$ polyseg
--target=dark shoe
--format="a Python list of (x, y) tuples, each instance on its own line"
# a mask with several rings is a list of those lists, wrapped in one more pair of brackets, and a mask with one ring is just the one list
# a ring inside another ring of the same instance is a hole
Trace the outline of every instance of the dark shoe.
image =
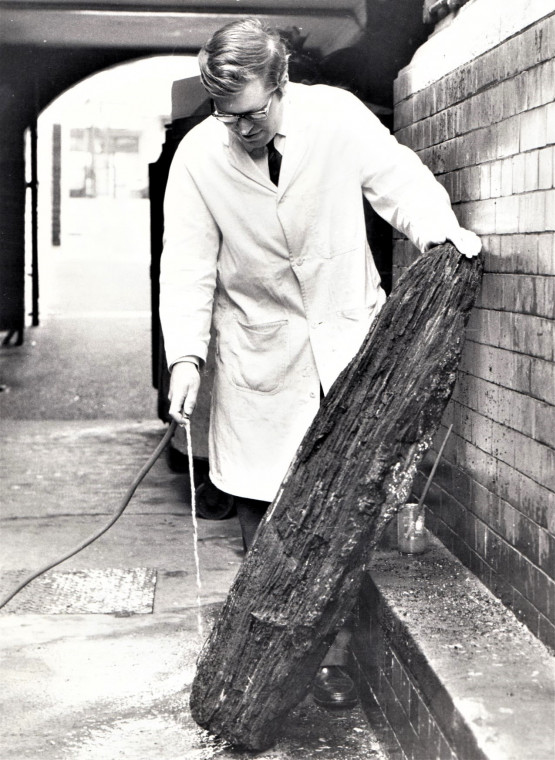
[(327, 666), (320, 668), (314, 680), (312, 691), (314, 701), (319, 705), (325, 708), (332, 709), (350, 709), (356, 706), (358, 699), (354, 683), (347, 673), (340, 666)]
[(195, 491), (196, 505), (196, 510), (199, 517), (208, 520), (221, 520), (229, 518), (235, 514), (235, 510), (234, 497), (221, 491), (208, 480), (197, 486)]

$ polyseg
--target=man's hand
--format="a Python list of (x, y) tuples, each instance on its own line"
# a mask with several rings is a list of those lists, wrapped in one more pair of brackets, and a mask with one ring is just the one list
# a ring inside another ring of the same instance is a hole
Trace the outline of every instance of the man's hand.
[(462, 254), (469, 258), (476, 257), (480, 252), (482, 248), (481, 239), (473, 232), (463, 228), (459, 228), (456, 233), (451, 234), (448, 238), (458, 250)]
[(193, 411), (195, 406), (200, 385), (200, 374), (198, 368), (193, 362), (187, 361), (182, 361), (174, 365), (171, 372), (169, 396), (170, 404), (169, 415), (179, 424), (184, 424)]

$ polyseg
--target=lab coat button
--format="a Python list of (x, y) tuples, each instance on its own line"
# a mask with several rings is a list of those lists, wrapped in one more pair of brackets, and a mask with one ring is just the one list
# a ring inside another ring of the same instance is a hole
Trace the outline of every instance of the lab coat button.
[(310, 396), (311, 398), (315, 398), (316, 396), (317, 395), (313, 392), (310, 392)]

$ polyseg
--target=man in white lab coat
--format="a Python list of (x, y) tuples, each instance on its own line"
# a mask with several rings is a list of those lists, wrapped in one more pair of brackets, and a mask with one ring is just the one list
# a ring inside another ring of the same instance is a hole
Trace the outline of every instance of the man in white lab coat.
[[(252, 18), (226, 25), (207, 42), (199, 56), (202, 82), (213, 100), (213, 114), (183, 137), (172, 162), (165, 197), (165, 242), (161, 265), (161, 317), (168, 362), (171, 372), (170, 415), (180, 423), (193, 412), (212, 327), (215, 334), (216, 361), (209, 434), (210, 479), (222, 491), (234, 495), (246, 547), (250, 545), (258, 522), (273, 499), (302, 438), (317, 411), (321, 398), (357, 351), (386, 298), (367, 242), (363, 208), (363, 194), (382, 217), (406, 235), (422, 250), (450, 239), (464, 255), (478, 255), (481, 246), (477, 236), (459, 226), (446, 192), (412, 150), (400, 145), (365, 105), (347, 91), (327, 86), (289, 83), (287, 73), (287, 52), (278, 35)], [(276, 161), (281, 164), (278, 180), (271, 174)]]

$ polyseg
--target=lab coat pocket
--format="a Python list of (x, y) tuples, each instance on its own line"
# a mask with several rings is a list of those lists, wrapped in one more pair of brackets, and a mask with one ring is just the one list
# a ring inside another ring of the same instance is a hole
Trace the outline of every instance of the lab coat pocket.
[(287, 358), (288, 334), (287, 328), (288, 324), (287, 319), (274, 322), (252, 325), (235, 322), (232, 340), (227, 341), (220, 340), (219, 355), (227, 375), (236, 388), (256, 393), (267, 394), (278, 393), (284, 382)]
[(373, 306), (364, 306), (362, 307), (341, 310), (337, 312), (339, 317), (353, 322), (368, 322)]
[(386, 299), (385, 293), (378, 283), (377, 287), (373, 291), (370, 296), (367, 296), (365, 305), (352, 308), (342, 309), (337, 312), (338, 317), (354, 322), (363, 322), (368, 324), (374, 321), (384, 304)]

